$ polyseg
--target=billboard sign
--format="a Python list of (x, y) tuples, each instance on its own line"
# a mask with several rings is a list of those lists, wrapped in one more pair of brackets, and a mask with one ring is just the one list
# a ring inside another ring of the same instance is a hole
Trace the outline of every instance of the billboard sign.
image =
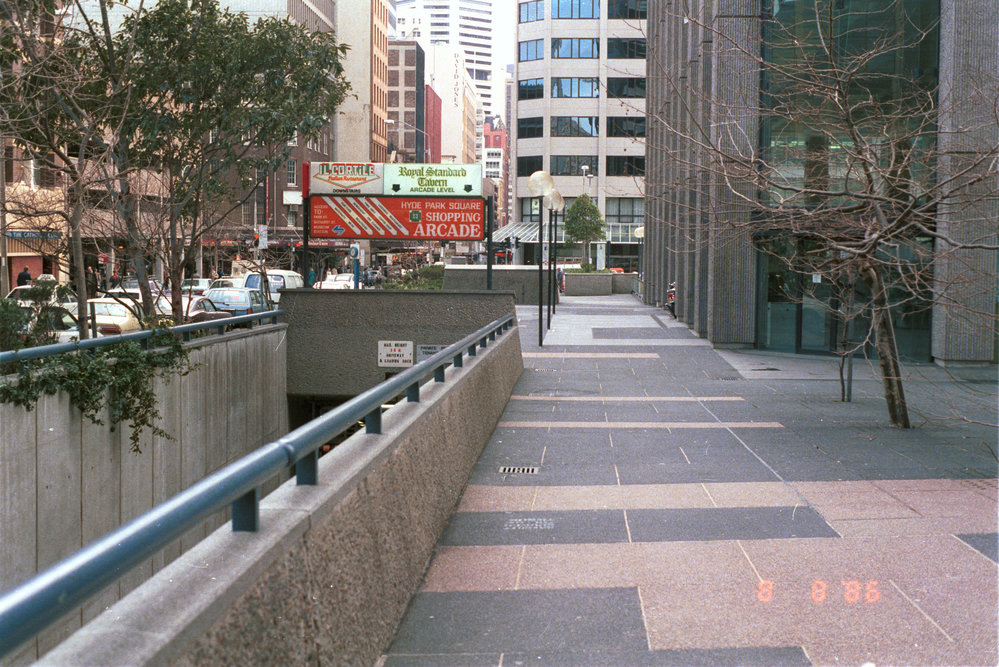
[(439, 240), (482, 240), (485, 230), (485, 201), (479, 198), (345, 196), (313, 196), (310, 200), (310, 236), (314, 238)]
[(391, 196), (397, 195), (434, 196), (482, 196), (482, 166), (478, 164), (403, 164), (389, 163), (383, 165), (384, 183), (383, 194)]
[(314, 194), (352, 195), (359, 194), (383, 194), (384, 187), (382, 175), (383, 171), (383, 164), (379, 163), (355, 162), (313, 162), (309, 164), (310, 172), (309, 191)]

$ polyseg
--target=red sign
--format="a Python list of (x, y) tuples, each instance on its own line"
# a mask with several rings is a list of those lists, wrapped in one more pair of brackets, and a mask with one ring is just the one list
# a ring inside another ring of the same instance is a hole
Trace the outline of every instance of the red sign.
[(480, 198), (400, 197), (368, 196), (323, 196), (313, 195), (310, 200), (310, 238), (447, 240), (480, 240), (484, 237), (485, 221), (485, 201)]

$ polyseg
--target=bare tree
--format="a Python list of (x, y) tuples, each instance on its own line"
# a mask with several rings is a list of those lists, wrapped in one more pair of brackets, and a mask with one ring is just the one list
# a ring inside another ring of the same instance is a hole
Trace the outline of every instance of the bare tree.
[(771, 287), (824, 310), (851, 334), (840, 340), (839, 353), (852, 353), (870, 343), (876, 352), (891, 424), (909, 427), (894, 323), (920, 314), (956, 318), (991, 332), (995, 316), (996, 225), (999, 197), (997, 184), (999, 85), (994, 67), (960, 89), (940, 86), (936, 75), (940, 20), (927, 9), (933, 3), (820, 0), (790, 3), (772, 0), (763, 16), (713, 17), (707, 8), (678, 1), (663, 2), (661, 20), (670, 27), (663, 36), (678, 39), (679, 58), (649, 57), (650, 75), (664, 86), (661, 102), (650, 101), (650, 117), (662, 132), (649, 142), (648, 152), (671, 165), (663, 174), (651, 174), (650, 190), (663, 196), (675, 222), (662, 239), (665, 250), (694, 255), (706, 244), (754, 243), (785, 267), (794, 284)]

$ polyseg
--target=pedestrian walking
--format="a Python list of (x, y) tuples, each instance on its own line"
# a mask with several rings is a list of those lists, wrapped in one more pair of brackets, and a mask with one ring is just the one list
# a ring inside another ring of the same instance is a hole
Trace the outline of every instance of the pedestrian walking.
[(17, 286), (22, 286), (30, 284), (32, 278), (28, 267), (26, 265), (21, 273), (19, 273), (16, 280)]

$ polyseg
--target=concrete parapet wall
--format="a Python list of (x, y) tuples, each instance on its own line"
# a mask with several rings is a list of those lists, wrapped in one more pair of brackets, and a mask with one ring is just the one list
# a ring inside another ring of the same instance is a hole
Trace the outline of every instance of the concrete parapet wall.
[[(516, 303), (521, 305), (538, 304), (538, 267), (529, 265), (502, 265), (493, 267), (493, 290), (514, 292)], [(445, 266), (444, 290), (485, 290), (487, 283), (487, 269), (484, 265), (454, 266)], [(547, 272), (542, 290), (542, 299), (544, 304), (548, 303)]]
[[(33, 411), (4, 403), (0, 409), (0, 591), (9, 589), (195, 483), (213, 471), (287, 432), (288, 418), (285, 378), (286, 326), (280, 323), (190, 342), (190, 360), (197, 368), (186, 376), (154, 381), (161, 419), (159, 426), (174, 438), (170, 440), (144, 433), (141, 454), (131, 453), (127, 427), (111, 430), (106, 413), (104, 426), (95, 425), (81, 415), (64, 392), (42, 397)], [(226, 520), (217, 515), (145, 563), (60, 624), (0, 663), (4, 665), (29, 663), (205, 537)]]
[(514, 298), (511, 293), (488, 291), (474, 292), (369, 290), (353, 291), (300, 289), (283, 291), (281, 306), (285, 314), (283, 320), (288, 323), (288, 393), (293, 396), (316, 398), (342, 398), (357, 395), (385, 380), (387, 376), (405, 368), (379, 366), (379, 342), (384, 340), (413, 343), (413, 361), (418, 361), (418, 346), (448, 346), (495, 320), (514, 311)]
[(637, 291), (637, 273), (627, 273), (619, 274), (612, 274), (612, 290), (614, 294), (630, 294)]
[(565, 296), (608, 296), (614, 293), (613, 289), (614, 283), (614, 274), (608, 273), (565, 273)]
[(336, 664), (373, 665), (388, 645), (474, 465), (499, 418), (523, 369), (518, 330), (514, 327), (460, 367), (446, 370), (446, 382), (423, 385), (420, 403), (399, 403), (383, 414), (383, 435), (356, 434), (319, 460), (319, 486), (297, 486), (292, 479), (261, 502), (261, 531), (237, 534), (224, 526), (47, 655), (41, 665), (268, 665)]

